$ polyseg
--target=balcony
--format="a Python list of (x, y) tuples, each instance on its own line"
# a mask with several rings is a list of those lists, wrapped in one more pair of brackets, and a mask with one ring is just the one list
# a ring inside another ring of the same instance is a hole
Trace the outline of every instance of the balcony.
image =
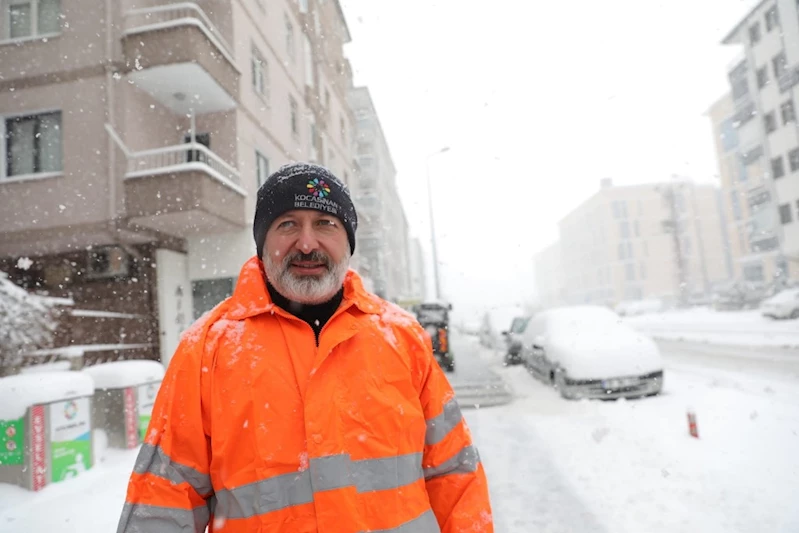
[(218, 155), (199, 143), (187, 143), (180, 145), (138, 152), (128, 154), (124, 185), (125, 195), (125, 206), (130, 222), (174, 236), (183, 237), (204, 233), (222, 233), (238, 230), (247, 226), (244, 214), (246, 192), (240, 185), (240, 177), (238, 171), (223, 161)]
[(175, 112), (183, 114), (192, 109), (199, 114), (227, 110), (235, 107), (240, 73), (236, 67), (232, 48), (219, 30), (196, 3), (184, 2), (127, 11), (124, 15), (124, 27), (122, 41), (123, 53), (129, 70), (128, 77), (138, 87)]

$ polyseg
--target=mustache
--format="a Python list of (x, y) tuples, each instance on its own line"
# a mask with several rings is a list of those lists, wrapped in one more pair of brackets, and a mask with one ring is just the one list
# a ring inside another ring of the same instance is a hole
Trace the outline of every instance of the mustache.
[(284, 259), (284, 266), (287, 266), (294, 262), (310, 262), (321, 263), (329, 268), (332, 266), (332, 262), (329, 256), (321, 251), (316, 250), (309, 253), (296, 252), (289, 255)]

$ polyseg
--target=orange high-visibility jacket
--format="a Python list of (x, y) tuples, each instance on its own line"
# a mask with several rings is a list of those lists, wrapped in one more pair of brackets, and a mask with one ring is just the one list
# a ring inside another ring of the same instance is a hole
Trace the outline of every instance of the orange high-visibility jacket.
[(347, 273), (342, 304), (320, 332), (318, 347), (312, 327), (270, 302), (260, 259), (253, 257), (243, 266), (234, 294), (193, 325), (185, 334), (171, 362), (157, 398), (146, 438), (134, 467), (118, 532), (176, 533), (188, 531), (226, 533), (249, 532), (280, 533), (419, 533), (494, 532), (485, 474), (450, 385), (434, 359), (429, 337), (411, 315), (365, 291), (356, 272)]

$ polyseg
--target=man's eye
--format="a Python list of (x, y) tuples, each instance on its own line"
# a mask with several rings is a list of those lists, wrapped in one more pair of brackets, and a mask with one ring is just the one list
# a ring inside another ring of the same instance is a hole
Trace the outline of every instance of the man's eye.
[(320, 225), (329, 226), (335, 226), (336, 224), (336, 222), (332, 220), (328, 219), (323, 219), (318, 222)]
[(291, 227), (294, 223), (294, 221), (288, 220), (282, 222), (277, 226), (280, 228), (287, 228)]

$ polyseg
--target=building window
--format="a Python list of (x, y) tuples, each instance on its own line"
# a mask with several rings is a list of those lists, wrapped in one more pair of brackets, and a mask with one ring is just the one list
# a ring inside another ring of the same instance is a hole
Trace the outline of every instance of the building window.
[(735, 220), (742, 220), (742, 214), (740, 201), (738, 195), (736, 191), (730, 191), (732, 211), (733, 211), (733, 216)]
[(252, 80), (253, 90), (259, 95), (268, 100), (269, 96), (269, 88), (268, 65), (266, 61), (257, 49), (253, 45), (251, 62), (252, 70)]
[(626, 248), (623, 243), (619, 243), (618, 246), (618, 256), (619, 260), (624, 260), (625, 258)]
[(643, 256), (646, 257), (644, 258), (649, 257), (648, 249), (648, 245), (646, 240), (644, 240), (642, 244), (643, 244)]
[(284, 15), (284, 19), (286, 34), (286, 51), (287, 55), (292, 62), (295, 60), (295, 39), (293, 25), (288, 15)]
[(342, 142), (346, 145), (346, 129), (345, 122), (343, 117), (340, 117), (339, 126), (340, 133)]
[(768, 72), (765, 66), (757, 70), (757, 80), (758, 88), (762, 89), (762, 88), (766, 86), (768, 82)]
[(235, 284), (235, 278), (223, 278), (219, 279), (201, 280), (192, 281), (193, 312), (195, 320), (232, 295)]
[(778, 7), (774, 6), (768, 10), (765, 15), (765, 20), (766, 24), (767, 32), (769, 32), (773, 29), (779, 26), (779, 17), (777, 8)]
[(640, 279), (642, 280), (646, 280), (647, 274), (646, 264), (642, 261), (640, 264)]
[(749, 28), (749, 32), (750, 44), (753, 45), (757, 44), (760, 40), (760, 28), (759, 23), (756, 23)]
[(638, 220), (633, 221), (634, 235), (637, 238), (641, 237), (640, 236), (640, 231), (639, 224)]
[(795, 148), (788, 153), (790, 171), (793, 172), (799, 170), (799, 148)]
[(309, 8), (309, 4), (308, 0), (299, 0), (299, 9), (301, 13), (308, 13)]
[(777, 129), (777, 123), (774, 111), (766, 113), (764, 117), (764, 121), (765, 129), (767, 134), (773, 132)]
[(267, 158), (261, 152), (256, 150), (256, 171), (257, 185), (259, 189), (265, 182), (269, 175), (269, 162)]
[(746, 281), (755, 282), (764, 281), (764, 270), (762, 265), (758, 264), (747, 264), (749, 265), (744, 265), (743, 270), (744, 278)]
[(627, 257), (629, 258), (633, 258), (634, 256), (633, 250), (633, 246), (631, 241), (628, 241), (627, 244)]
[(626, 266), (626, 277), (627, 281), (634, 281), (635, 279), (635, 267), (634, 263), (628, 263), (624, 266)]
[(614, 218), (619, 219), (627, 219), (627, 209), (626, 202), (620, 200), (612, 202), (612, 209)]
[(794, 107), (791, 99), (781, 104), (781, 113), (783, 124), (784, 125), (790, 122), (794, 122), (796, 119)]
[(785, 74), (787, 67), (787, 61), (784, 52), (782, 52), (775, 56), (772, 61), (775, 79), (778, 79)]
[(622, 240), (626, 240), (630, 238), (630, 235), (629, 226), (628, 222), (624, 221), (619, 224), (620, 234), (620, 236)]
[(785, 173), (782, 156), (777, 157), (771, 160), (772, 176), (774, 179), (778, 179), (784, 176)]
[(292, 132), (295, 136), (299, 134), (298, 125), (298, 106), (297, 102), (294, 98), (290, 96), (289, 98), (290, 102), (290, 116), (291, 128)]
[(7, 21), (4, 27), (3, 37), (9, 39), (16, 39), (54, 34), (60, 32), (60, 0), (6, 0), (1, 2), (4, 8), (3, 18)]
[(5, 177), (11, 177), (32, 174), (52, 172), (60, 172), (62, 168), (62, 154), (61, 111), (42, 114), (12, 117), (4, 120), (6, 147), (6, 154)]
[(780, 220), (783, 225), (789, 224), (793, 221), (792, 216), (792, 210), (790, 204), (784, 204), (779, 207)]
[(720, 124), (720, 138), (723, 149), (725, 153), (737, 148), (738, 144), (738, 138), (737, 129), (735, 128), (733, 119), (727, 119)]

